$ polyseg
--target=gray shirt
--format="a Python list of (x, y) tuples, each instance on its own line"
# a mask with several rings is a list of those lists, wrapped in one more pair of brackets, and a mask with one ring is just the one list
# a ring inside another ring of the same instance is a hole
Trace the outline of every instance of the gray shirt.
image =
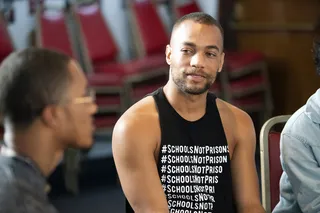
[(45, 177), (41, 173), (39, 169), (34, 165), (32, 161), (26, 158), (14, 156), (8, 156), (0, 155), (0, 213), (57, 213), (57, 211), (49, 201), (45, 190), (47, 182)]

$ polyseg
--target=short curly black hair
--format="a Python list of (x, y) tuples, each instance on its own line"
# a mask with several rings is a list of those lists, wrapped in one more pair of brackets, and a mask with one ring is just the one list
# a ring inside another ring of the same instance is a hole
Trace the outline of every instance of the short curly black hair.
[(315, 38), (313, 42), (313, 57), (316, 68), (316, 71), (319, 76), (320, 74), (320, 37), (316, 38)]
[(0, 67), (0, 111), (2, 119), (8, 120), (17, 128), (27, 128), (36, 118), (40, 116), (42, 111), (46, 106), (59, 103), (63, 100), (71, 78), (68, 66), (71, 58), (63, 53), (47, 49), (35, 48), (33, 47), (11, 53), (2, 63)]

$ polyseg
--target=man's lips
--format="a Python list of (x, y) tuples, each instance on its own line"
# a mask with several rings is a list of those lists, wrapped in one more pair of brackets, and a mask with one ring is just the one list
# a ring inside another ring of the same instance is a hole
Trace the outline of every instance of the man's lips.
[(187, 78), (191, 80), (197, 82), (201, 82), (204, 78), (205, 80), (205, 77), (201, 75), (194, 74), (190, 74), (186, 76), (188, 77)]
[(196, 74), (190, 73), (192, 74), (187, 74), (187, 76), (193, 76), (205, 78), (205, 76), (201, 74)]

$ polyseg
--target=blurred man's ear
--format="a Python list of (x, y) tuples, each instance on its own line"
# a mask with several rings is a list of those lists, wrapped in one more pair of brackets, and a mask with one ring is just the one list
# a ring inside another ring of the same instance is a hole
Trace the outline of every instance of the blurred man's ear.
[(61, 109), (59, 107), (55, 106), (48, 105), (50, 106), (45, 107), (43, 111), (42, 112), (42, 120), (45, 125), (51, 128), (57, 128), (59, 124), (59, 120), (62, 115)]
[(171, 65), (171, 52), (172, 50), (170, 45), (168, 45), (167, 44), (165, 53), (166, 55), (166, 61), (168, 65)]

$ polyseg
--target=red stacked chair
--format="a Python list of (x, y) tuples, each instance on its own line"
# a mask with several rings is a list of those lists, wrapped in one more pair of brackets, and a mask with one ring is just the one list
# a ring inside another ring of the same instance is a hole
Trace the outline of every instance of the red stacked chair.
[[(14, 47), (10, 36), (8, 30), (6, 21), (3, 15), (0, 10), (0, 64), (10, 53), (14, 51)], [(0, 131), (0, 141), (3, 137), (3, 128), (1, 124)]]
[(169, 42), (169, 37), (167, 33), (164, 25), (161, 19), (158, 14), (154, 1), (150, 0), (126, 0), (126, 5), (129, 12), (129, 21), (131, 32), (133, 36), (133, 41), (135, 52), (136, 57), (141, 59), (145, 59), (152, 58), (157, 63), (165, 63), (164, 70), (166, 77), (159, 80), (151, 85), (140, 85), (135, 88), (133, 96), (135, 100), (139, 99), (156, 88), (164, 85), (168, 79), (169, 68), (165, 61), (165, 50), (166, 46)]
[[(46, 8), (42, 5), (38, 5), (36, 17), (37, 21), (36, 32), (36, 46), (50, 49), (60, 51), (78, 60), (86, 72), (91, 68), (87, 63), (83, 62), (76, 47), (76, 42), (73, 40), (71, 32), (72, 32), (70, 24), (68, 24), (68, 15), (65, 11), (65, 8)], [(120, 107), (119, 104), (111, 101), (108, 95), (100, 96), (101, 93), (105, 94), (112, 93), (120, 93), (120, 87), (114, 85), (114, 80), (109, 75), (107, 79), (105, 75), (88, 75), (89, 86), (93, 87), (96, 91), (97, 95), (97, 102), (99, 111), (104, 110), (110, 111), (113, 110), (118, 112)], [(79, 154), (80, 154), (79, 150), (68, 150), (65, 155), (65, 182), (67, 190), (73, 193), (78, 193), (78, 174), (80, 163)], [(101, 131), (106, 132), (113, 129), (114, 124), (117, 120), (117, 116), (106, 116), (102, 117), (95, 118), (95, 124), (97, 128), (97, 132)]]
[(263, 117), (261, 122), (263, 122), (271, 116), (273, 105), (272, 107), (272, 103), (270, 87), (269, 83), (267, 65), (265, 61), (265, 57), (261, 53), (251, 51), (253, 52), (226, 52), (225, 65), (225, 72), (221, 78), (224, 86), (224, 98), (232, 103), (248, 112), (263, 112)]
[(155, 55), (164, 55), (166, 46), (169, 42), (169, 38), (165, 29), (164, 25), (161, 20), (157, 12), (156, 5), (150, 0), (127, 0), (128, 4), (127, 5), (129, 10), (132, 17), (129, 21), (132, 27), (133, 33), (136, 39), (135, 42), (137, 50), (138, 57), (143, 57)]
[(201, 10), (199, 6), (194, 0), (190, 0), (183, 3), (179, 3), (175, 0), (174, 0), (174, 4), (173, 11), (175, 17), (178, 18), (190, 13), (202, 11)]
[(121, 101), (122, 106), (126, 106), (122, 109), (125, 109), (133, 103), (135, 99), (135, 94), (140, 94), (142, 90), (137, 90), (133, 87), (137, 84), (147, 85), (142, 92), (147, 93), (156, 89), (155, 85), (148, 83), (165, 75), (167, 71), (167, 65), (165, 59), (164, 54), (160, 57), (156, 55), (145, 57), (124, 62), (117, 61), (118, 52), (118, 48), (109, 29), (108, 25), (101, 13), (98, 3), (93, 3), (89, 5), (74, 5), (72, 12), (77, 27), (78, 37), (82, 45), (84, 56), (92, 66), (91, 72), (100, 75), (112, 76), (116, 81), (113, 83), (123, 88), (123, 95)]
[[(226, 51), (224, 71), (220, 75), (221, 90), (223, 90), (223, 94), (222, 98), (227, 101), (250, 113), (251, 112), (260, 112), (262, 116), (261, 118), (263, 122), (271, 116), (273, 108), (273, 102), (271, 96), (270, 86), (269, 83), (267, 66), (265, 61), (265, 57), (259, 52), (250, 51), (246, 52), (232, 52)], [(195, 0), (192, 0), (184, 4), (175, 4), (174, 9), (174, 15), (178, 18), (189, 13), (201, 11)]]
[(6, 22), (2, 13), (0, 11), (0, 63), (5, 58), (13, 51), (14, 51), (13, 42), (12, 44), (11, 38), (8, 31)]
[(260, 156), (261, 174), (262, 204), (266, 212), (272, 212), (274, 208), (277, 204), (279, 202), (280, 194), (279, 184), (282, 173), (283, 172), (280, 160), (280, 144), (281, 132), (285, 124), (292, 115), (279, 115), (271, 118), (264, 123), (261, 129), (260, 136)]
[(37, 12), (37, 17), (36, 40), (36, 46), (50, 49), (60, 51), (72, 57), (76, 58), (76, 55), (71, 44), (68, 29), (66, 23), (66, 19), (64, 11), (60, 10), (43, 10), (43, 12), (40, 8)]
[[(71, 56), (81, 62), (83, 61), (76, 47), (76, 43), (73, 39), (69, 28), (72, 27), (67, 24), (67, 15), (63, 9), (51, 9), (45, 10), (39, 9), (37, 13), (38, 26), (37, 27), (37, 38), (36, 40), (37, 46), (59, 50)], [(120, 97), (121, 91), (121, 87), (114, 84), (114, 78), (112, 80), (112, 76), (97, 75), (87, 74), (89, 86), (96, 90), (97, 97), (96, 102), (98, 106), (98, 114), (103, 111), (110, 112), (119, 113), (121, 108), (119, 101), (114, 99), (114, 95)], [(95, 124), (97, 128), (97, 132), (103, 131), (104, 132), (110, 132), (119, 116), (115, 115), (107, 116), (97, 116), (95, 120)], [(87, 73), (90, 68), (90, 64), (84, 62), (80, 64)]]

